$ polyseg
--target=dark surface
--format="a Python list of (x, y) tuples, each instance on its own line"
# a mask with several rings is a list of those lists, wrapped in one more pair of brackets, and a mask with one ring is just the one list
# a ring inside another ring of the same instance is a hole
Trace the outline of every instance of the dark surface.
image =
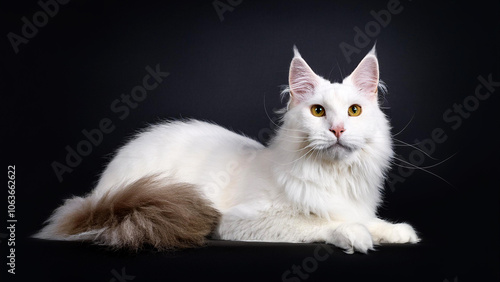
[[(301, 276), (308, 281), (335, 280), (352, 278), (356, 280), (365, 279), (385, 281), (442, 281), (446, 276), (446, 270), (442, 269), (444, 256), (441, 252), (433, 255), (435, 251), (429, 245), (409, 246), (393, 245), (380, 247), (368, 256), (359, 254), (347, 255), (338, 249), (332, 248), (333, 253), (329, 254), (322, 244), (297, 244), (211, 241), (203, 248), (173, 253), (157, 253), (153, 251), (145, 251), (138, 254), (112, 253), (97, 247), (68, 242), (41, 242), (34, 240), (25, 244), (51, 260), (52, 270), (48, 270), (44, 264), (30, 266), (31, 271), (47, 278), (47, 281), (61, 281), (65, 280), (76, 281), (110, 280), (114, 277), (110, 270), (114, 269), (121, 273), (123, 266), (127, 275), (135, 276), (134, 281), (190, 281), (210, 277), (215, 280), (234, 281), (279, 281), (284, 277), (286, 281), (293, 281)], [(78, 254), (70, 260), (60, 254), (67, 254), (69, 249)], [(318, 252), (320, 260), (314, 260), (315, 249), (321, 248)], [(294, 266), (302, 269), (294, 274)]]
[[(319, 75), (337, 82), (349, 74), (376, 41), (382, 79), (390, 86), (383, 105), (391, 121), (395, 138), (410, 144), (425, 144), (435, 130), (443, 132), (447, 139), (435, 144), (418, 169), (404, 171), (397, 166), (406, 164), (396, 160), (391, 176), (407, 174), (399, 183), (389, 180), (386, 186), (384, 203), (379, 215), (392, 220), (409, 222), (419, 231), (423, 241), (415, 246), (382, 246), (368, 255), (347, 255), (338, 249), (318, 266), (304, 281), (499, 281), (499, 193), (498, 98), (500, 86), (493, 86), (489, 97), (479, 101), (463, 114), (454, 113), (454, 105), (472, 101), (480, 76), (500, 82), (500, 3), (400, 1), (402, 9), (348, 61), (338, 46), (343, 42), (355, 46), (355, 27), (363, 28), (375, 20), (370, 12), (384, 10), (391, 1), (244, 1), (225, 14), (222, 22), (211, 1), (154, 1), (145, 3), (117, 1), (73, 1), (59, 7), (59, 11), (15, 54), (7, 36), (11, 32), (21, 35), (24, 17), (30, 18), (42, 8), (34, 1), (11, 1), (0, 5), (1, 33), (0, 82), (2, 102), (3, 140), (2, 160), (6, 170), (8, 165), (16, 165), (16, 276), (6, 273), (7, 239), (2, 235), (0, 246), (1, 281), (121, 281), (113, 275), (123, 270), (137, 281), (185, 281), (205, 279), (211, 281), (280, 281), (284, 272), (314, 256), (317, 244), (279, 244), (212, 241), (204, 248), (173, 253), (159, 253), (149, 250), (136, 254), (108, 251), (100, 247), (80, 243), (40, 241), (28, 238), (66, 197), (88, 193), (115, 149), (136, 131), (160, 120), (186, 117), (212, 121), (266, 143), (273, 128), (270, 118), (276, 118), (273, 110), (284, 106), (279, 97), (280, 86), (286, 85), (293, 44), (297, 45), (303, 57)], [(115, 127), (82, 160), (59, 180), (52, 167), (53, 162), (65, 163), (67, 145), (74, 149), (85, 139), (82, 130), (92, 131), (107, 117)], [(169, 75), (127, 114), (112, 108), (112, 103), (141, 83), (148, 66), (157, 66)], [(398, 145), (395, 150), (407, 162), (415, 149)], [(7, 186), (5, 188), (2, 212), (0, 235), (5, 234)]]

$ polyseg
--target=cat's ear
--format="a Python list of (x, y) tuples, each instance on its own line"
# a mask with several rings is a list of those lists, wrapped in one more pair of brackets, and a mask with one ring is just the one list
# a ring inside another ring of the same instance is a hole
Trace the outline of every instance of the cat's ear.
[(294, 57), (291, 63), (289, 73), (289, 87), (291, 98), (292, 105), (296, 105), (306, 100), (313, 95), (315, 89), (319, 83), (319, 78), (308, 65), (305, 61), (301, 56), (296, 46), (294, 46)]
[(377, 95), (379, 82), (379, 66), (374, 46), (370, 52), (366, 55), (356, 68), (345, 80), (350, 79), (351, 84), (355, 86), (360, 93), (367, 95), (372, 99), (375, 100), (377, 99)]

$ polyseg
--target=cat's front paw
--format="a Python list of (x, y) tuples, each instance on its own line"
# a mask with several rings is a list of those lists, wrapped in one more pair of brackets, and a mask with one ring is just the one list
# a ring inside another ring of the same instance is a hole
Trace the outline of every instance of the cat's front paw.
[(373, 242), (372, 237), (368, 229), (364, 225), (356, 223), (349, 224), (343, 224), (334, 229), (331, 233), (327, 242), (332, 244), (345, 250), (345, 253), (352, 254), (356, 251), (367, 254), (368, 250), (373, 250)]
[(408, 224), (404, 223), (399, 223), (395, 224), (389, 223), (383, 223), (385, 224), (380, 224), (371, 230), (372, 236), (373, 234), (373, 239), (376, 244), (385, 243), (416, 243), (420, 241), (420, 240), (413, 227)]

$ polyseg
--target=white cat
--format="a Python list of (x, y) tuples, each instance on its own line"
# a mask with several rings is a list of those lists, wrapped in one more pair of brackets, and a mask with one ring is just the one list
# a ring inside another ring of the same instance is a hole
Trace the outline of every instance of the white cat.
[(169, 122), (153, 126), (142, 132), (120, 149), (104, 171), (97, 186), (88, 196), (69, 199), (48, 219), (48, 224), (34, 237), (46, 239), (86, 240), (118, 248), (138, 249), (148, 244), (160, 249), (183, 248), (202, 244), (207, 235), (226, 240), (252, 240), (278, 242), (327, 242), (342, 248), (348, 253), (356, 251), (365, 253), (378, 243), (415, 243), (420, 240), (411, 226), (405, 223), (392, 224), (377, 217), (376, 210), (380, 203), (384, 178), (393, 155), (389, 122), (378, 105), (379, 72), (375, 49), (368, 53), (351, 75), (345, 78), (342, 83), (331, 83), (315, 74), (294, 47), (295, 55), (290, 65), (287, 109), (283, 109), (282, 124), (275, 136), (267, 147), (253, 140), (212, 124), (193, 120)]

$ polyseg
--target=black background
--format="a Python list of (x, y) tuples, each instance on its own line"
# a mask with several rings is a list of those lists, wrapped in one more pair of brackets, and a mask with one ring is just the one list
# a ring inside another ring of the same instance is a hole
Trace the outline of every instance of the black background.
[[(344, 42), (356, 47), (354, 27), (362, 29), (374, 19), (370, 12), (386, 9), (388, 1), (243, 1), (220, 19), (211, 1), (72, 1), (65, 5), (15, 54), (6, 34), (11, 32), (21, 35), (22, 17), (32, 18), (41, 8), (35, 1), (20, 1), (1, 5), (1, 82), (4, 170), (9, 165), (16, 165), (16, 278), (30, 278), (43, 281), (78, 280), (111, 281), (114, 269), (135, 275), (134, 281), (185, 281), (195, 277), (235, 278), (229, 280), (279, 281), (283, 272), (310, 255), (316, 245), (237, 243), (212, 241), (207, 248), (160, 255), (149, 250), (137, 255), (116, 253), (79, 243), (45, 242), (28, 238), (66, 197), (88, 193), (114, 151), (139, 129), (165, 119), (193, 118), (211, 121), (264, 142), (268, 139), (275, 110), (284, 106), (279, 97), (280, 87), (287, 84), (288, 69), (294, 43), (317, 74), (338, 82), (351, 72), (376, 41), (382, 79), (390, 87), (384, 103), (397, 139), (410, 144), (429, 138), (435, 128), (441, 128), (447, 136), (420, 165), (430, 172), (417, 169), (395, 186), (386, 185), (385, 201), (379, 215), (393, 220), (411, 222), (424, 240), (417, 246), (383, 246), (371, 254), (347, 256), (339, 251), (309, 276), (307, 281), (328, 279), (393, 277), (431, 281), (471, 281), (499, 279), (499, 192), (498, 101), (499, 87), (485, 100), (480, 101), (456, 129), (442, 117), (444, 113), (475, 93), (479, 75), (499, 82), (500, 42), (500, 4), (491, 2), (401, 1), (402, 12), (392, 15), (387, 27), (382, 27), (348, 62), (338, 45)], [(85, 138), (81, 131), (96, 129), (103, 118), (109, 118), (115, 127), (71, 173), (64, 173), (61, 183), (52, 169), (52, 162), (65, 163), (67, 145), (74, 148)], [(142, 83), (146, 66), (157, 66), (171, 74), (122, 120), (110, 107), (113, 101)], [(6, 272), (7, 240), (1, 237), (2, 277), (15, 278)], [(395, 150), (407, 161), (414, 148), (398, 145)], [(7, 219), (7, 184), (5, 179), (2, 219), (3, 227)], [(0, 234), (8, 232), (2, 227)]]

